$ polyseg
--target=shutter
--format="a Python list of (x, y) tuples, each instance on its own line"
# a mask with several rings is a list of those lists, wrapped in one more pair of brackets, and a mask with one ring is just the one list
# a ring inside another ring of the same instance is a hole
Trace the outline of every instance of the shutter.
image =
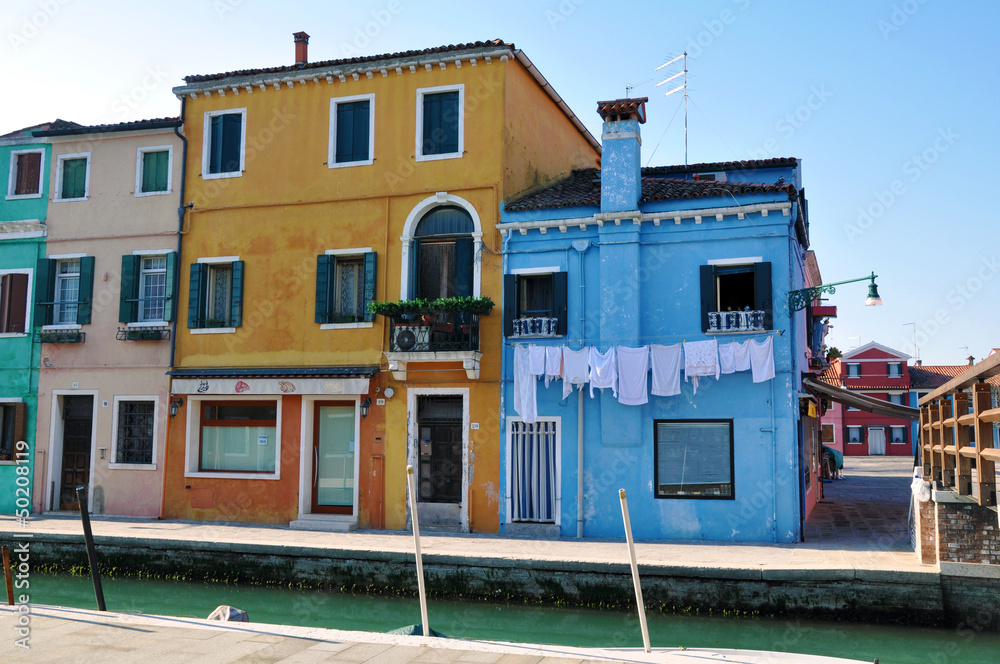
[(237, 113), (223, 114), (222, 149), (221, 164), (224, 172), (240, 172), (240, 153), (242, 134), (242, 115)]
[(138, 321), (138, 304), (137, 300), (139, 289), (139, 265), (142, 257), (134, 255), (122, 255), (119, 313), (119, 322), (126, 323)]
[(29, 153), (18, 155), (16, 167), (17, 171), (14, 195), (27, 195), (39, 193), (39, 180), (41, 160), (41, 153)]
[(455, 273), (454, 277), (455, 297), (467, 297), (472, 295), (474, 245), (471, 237), (458, 237), (455, 243)]
[(77, 312), (77, 324), (91, 324), (93, 288), (95, 261), (94, 256), (85, 256), (80, 259), (80, 276)]
[(315, 322), (321, 324), (330, 322), (330, 313), (331, 274), (335, 273), (331, 267), (335, 265), (335, 258), (329, 255), (321, 254), (317, 256), (316, 283), (315, 314)]
[(336, 163), (341, 163), (354, 161), (354, 147), (353, 143), (354, 133), (354, 111), (353, 104), (346, 103), (336, 105), (336, 150), (335, 159)]
[(772, 299), (772, 287), (771, 266), (771, 262), (759, 262), (755, 264), (755, 277), (754, 281), (755, 295), (755, 309), (764, 311), (764, 328), (770, 330), (773, 326)]
[(43, 259), (37, 259), (35, 273), (36, 282), (35, 291), (35, 325), (47, 325), (52, 323), (52, 305), (40, 303), (51, 302), (54, 298), (53, 290), (55, 281), (55, 260)]
[(175, 302), (175, 296), (177, 289), (177, 271), (176, 266), (177, 256), (177, 252), (168, 252), (166, 256), (165, 290), (164, 297), (163, 320), (168, 322), (173, 320), (174, 316)]
[(205, 289), (207, 285), (207, 264), (192, 263), (190, 266), (189, 283), (188, 328), (193, 329), (204, 327), (205, 310)]
[(26, 317), (29, 297), (28, 288), (28, 275), (21, 273), (9, 275), (10, 284), (9, 303), (6, 308), (7, 320), (6, 328), (9, 333), (26, 333)]
[[(421, 239), (415, 238), (412, 242), (409, 267), (410, 273), (410, 292), (408, 297), (411, 299), (419, 297), (420, 291), (420, 273), (421, 251)], [(407, 294), (401, 294), (401, 298), (407, 298)]]
[[(27, 408), (25, 402), (19, 402), (14, 404), (14, 443), (25, 440), (26, 433), (27, 413)], [(12, 450), (13, 452), (16, 448), (15, 446)]]
[(13, 282), (10, 275), (4, 275), (0, 277), (0, 333), (7, 333), (11, 331), (8, 326), (10, 318), (11, 290)]
[(517, 316), (517, 309), (516, 305), (517, 293), (517, 275), (507, 274), (503, 276), (503, 335), (508, 338), (513, 336), (513, 321)]
[(708, 265), (701, 265), (700, 270), (701, 310), (701, 320), (703, 331), (709, 330), (709, 320), (708, 313), (716, 310), (716, 282), (714, 266)]
[(164, 151), (148, 152), (143, 153), (143, 166), (141, 191), (144, 193), (153, 192), (163, 192), (167, 191), (167, 180), (168, 152)]
[(232, 264), (231, 307), (230, 312), (230, 327), (240, 327), (242, 324), (242, 310), (244, 287), (243, 283), (244, 269), (244, 261), (234, 261)]
[(362, 305), (362, 320), (369, 322), (374, 320), (374, 316), (368, 309), (369, 303), (375, 300), (376, 292), (377, 255), (376, 252), (369, 252), (364, 255), (364, 285)]
[(440, 130), (440, 95), (431, 94), (423, 96), (423, 120), (421, 150), (421, 155), (432, 155), (438, 153), (437, 145), (434, 139)]
[(568, 272), (557, 272), (552, 274), (554, 313), (558, 319), (557, 330), (557, 335), (566, 335), (568, 324), (568, 298), (567, 294), (568, 288)]
[(443, 135), (438, 148), (440, 154), (458, 152), (459, 122), (459, 114), (458, 103), (459, 95), (458, 90), (441, 94), (440, 117), (440, 124)]
[(63, 186), (61, 194), (61, 198), (66, 199), (83, 198), (86, 194), (86, 182), (87, 158), (78, 158), (63, 161)]
[(353, 121), (354, 129), (352, 142), (353, 146), (353, 161), (364, 161), (369, 159), (369, 151), (370, 147), (368, 143), (369, 139), (370, 113), (370, 102), (366, 100), (354, 104), (354, 108)]
[(209, 164), (208, 173), (220, 173), (222, 169), (223, 135), (223, 116), (217, 115), (210, 118), (210, 140)]

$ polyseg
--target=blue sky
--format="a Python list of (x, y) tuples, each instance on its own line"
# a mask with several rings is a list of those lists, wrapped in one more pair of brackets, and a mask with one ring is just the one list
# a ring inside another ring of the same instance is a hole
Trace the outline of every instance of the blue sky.
[(682, 95), (662, 96), (672, 85), (653, 87), (666, 75), (653, 69), (686, 50), (689, 54), (689, 161), (693, 163), (779, 156), (801, 158), (811, 217), (811, 239), (826, 283), (877, 273), (884, 307), (864, 307), (865, 283), (843, 286), (828, 300), (840, 310), (827, 342), (844, 350), (873, 340), (912, 354), (914, 331), (920, 356), (927, 364), (962, 364), (967, 354), (981, 359), (1000, 342), (1000, 253), (987, 224), (997, 214), (971, 186), (991, 177), (985, 163), (1000, 151), (995, 119), (1000, 93), (1000, 43), (993, 33), (1000, 18), (1000, 4), (983, 0), (957, 4), (934, 0), (847, 0), (835, 3), (734, 0), (601, 3), (594, 0), (511, 0), (501, 3), (359, 0), (350, 3), (247, 0), (174, 0), (169, 3), (80, 0), (7, 0), (0, 23), (0, 73), (6, 87), (0, 113), (0, 133), (59, 117), (87, 124), (176, 115), (180, 104), (170, 91), (186, 75), (292, 63), (292, 32), (309, 32), (311, 61), (501, 38), (523, 50), (595, 135), (601, 134), (596, 101), (624, 96), (628, 85), (635, 85), (632, 96), (650, 96), (643, 133), (643, 165), (684, 163)]

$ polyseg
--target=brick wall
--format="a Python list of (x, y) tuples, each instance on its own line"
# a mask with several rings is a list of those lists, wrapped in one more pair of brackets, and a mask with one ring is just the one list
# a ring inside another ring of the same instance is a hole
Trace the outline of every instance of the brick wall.
[(972, 563), (1000, 565), (1000, 528), (998, 528), (997, 514), (989, 509), (975, 504), (946, 502), (936, 504), (938, 536), (938, 557), (941, 562)]
[(937, 564), (937, 549), (935, 515), (935, 504), (930, 501), (924, 502), (916, 501), (917, 508), (918, 542), (918, 555), (921, 563), (930, 565)]

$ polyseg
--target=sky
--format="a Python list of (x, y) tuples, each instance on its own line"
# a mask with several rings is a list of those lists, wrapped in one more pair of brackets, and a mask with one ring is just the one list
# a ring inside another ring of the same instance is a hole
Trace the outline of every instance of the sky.
[(524, 0), (473, 3), (420, 0), (354, 0), (350, 2), (235, 0), (5, 0), (0, 23), (0, 76), (5, 83), (0, 108), (0, 134), (57, 118), (91, 124), (178, 115), (180, 103), (170, 90), (186, 75), (293, 64), (293, 32), (310, 33), (310, 61), (386, 53), (500, 38), (523, 50), (596, 138), (602, 129), (595, 102), (627, 96), (649, 96), (642, 134), (643, 166), (685, 163), (683, 95), (663, 96), (683, 79), (655, 86), (682, 67), (655, 68), (688, 52), (688, 163), (781, 157), (800, 157), (811, 222), (810, 238), (826, 284), (876, 274), (883, 307), (865, 307), (866, 282), (841, 285), (826, 301), (839, 309), (826, 343), (845, 351), (874, 340), (932, 364), (964, 364), (970, 354), (979, 361), (1000, 344), (1000, 253), (989, 225), (998, 213), (970, 192), (970, 184), (991, 178), (985, 164), (1000, 152), (1000, 137), (995, 120), (1000, 100), (1000, 42), (993, 33), (1000, 19), (1000, 3), (988, 0), (948, 3), (941, 0), (844, 0), (834, 3), (749, 0), (656, 1)]

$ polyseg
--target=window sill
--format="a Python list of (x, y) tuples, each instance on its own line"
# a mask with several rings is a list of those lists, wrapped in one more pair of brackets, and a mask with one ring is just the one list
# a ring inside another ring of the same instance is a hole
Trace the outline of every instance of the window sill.
[(155, 471), (157, 468), (156, 464), (139, 464), (117, 463), (109, 463), (108, 468), (114, 470), (134, 470)]
[(355, 323), (329, 323), (320, 325), (320, 330), (345, 329), (354, 329), (373, 328), (373, 322), (357, 322)]
[(14, 338), (25, 337), (30, 336), (26, 333), (0, 333), (0, 339), (5, 338)]
[(215, 173), (210, 173), (202, 172), (201, 176), (203, 180), (204, 179), (216, 179), (231, 178), (242, 177), (244, 171), (233, 171), (235, 172)]
[(11, 460), (0, 460), (0, 466), (14, 466), (18, 464), (15, 461)]
[(235, 472), (213, 472), (191, 471), (185, 471), (184, 477), (212, 479), (239, 479), (262, 480), (279, 480), (281, 476), (277, 473), (257, 473)]
[(747, 330), (719, 330), (711, 331), (713, 330), (704, 331), (704, 334), (711, 336), (742, 335), (750, 334), (763, 335), (771, 334), (772, 330), (764, 329), (749, 329)]
[(55, 198), (51, 201), (57, 203), (64, 202), (75, 202), (84, 201), (88, 200), (89, 196), (83, 196), (85, 197), (69, 198)]
[(188, 330), (192, 334), (233, 334), (237, 331), (235, 327), (222, 327), (220, 328), (193, 328)]
[(46, 325), (42, 326), (41, 330), (42, 332), (57, 331), (75, 331), (82, 330), (82, 325), (78, 324), (60, 324), (56, 325)]
[(41, 198), (41, 192), (33, 194), (28, 194), (16, 195), (12, 194), (6, 196), (5, 200), (11, 201), (12, 200), (21, 200), (30, 199)]
[(372, 158), (367, 160), (356, 161), (348, 162), (328, 163), (328, 169), (342, 168), (346, 168), (360, 166), (365, 166), (372, 165), (374, 161)]
[(127, 323), (126, 326), (128, 328), (135, 328), (158, 327), (164, 327), (170, 325), (170, 321), (164, 321), (153, 321), (131, 322)]
[(507, 338), (511, 340), (534, 339), (562, 339), (567, 335), (545, 334), (521, 334), (519, 335), (512, 335)]
[(146, 192), (135, 192), (134, 196), (137, 198), (142, 197), (156, 196), (163, 195), (167, 195), (173, 193), (169, 189), (164, 191)]
[(452, 153), (439, 154), (427, 155), (415, 155), (415, 161), (419, 162), (428, 161), (432, 161), (454, 159), (462, 158), (465, 154), (462, 152), (456, 152)]

